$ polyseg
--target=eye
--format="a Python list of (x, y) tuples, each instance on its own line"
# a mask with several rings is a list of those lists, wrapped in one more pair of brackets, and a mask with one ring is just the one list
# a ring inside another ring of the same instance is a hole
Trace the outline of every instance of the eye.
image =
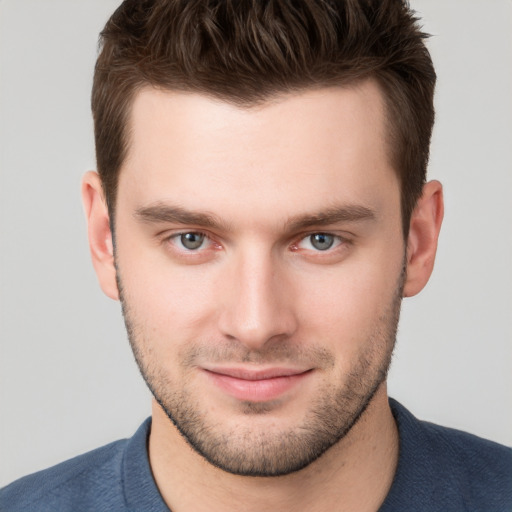
[(201, 248), (205, 242), (206, 237), (204, 234), (196, 232), (190, 232), (179, 234), (173, 237), (176, 241), (178, 243), (187, 250), (194, 251)]
[(315, 233), (317, 234), (310, 235), (309, 239), (312, 246), (318, 250), (322, 251), (330, 249), (333, 245), (335, 240), (333, 235), (326, 234), (322, 233)]
[(302, 249), (320, 251), (326, 251), (343, 243), (340, 237), (332, 234), (326, 233), (314, 233), (302, 239), (297, 245), (298, 248)]

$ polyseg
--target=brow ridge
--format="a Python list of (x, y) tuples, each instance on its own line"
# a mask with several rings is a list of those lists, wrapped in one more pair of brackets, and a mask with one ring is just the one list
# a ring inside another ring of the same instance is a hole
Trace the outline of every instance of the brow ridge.
[[(195, 225), (206, 228), (227, 230), (229, 226), (215, 215), (208, 212), (192, 211), (176, 205), (170, 205), (158, 202), (154, 204), (138, 208), (135, 212), (135, 217), (144, 222), (151, 223), (173, 223), (187, 225)], [(363, 205), (345, 205), (338, 207), (332, 207), (320, 212), (292, 217), (285, 224), (285, 228), (290, 231), (297, 231), (316, 226), (325, 226), (345, 222), (355, 222), (376, 219), (375, 211)]]
[(324, 211), (307, 215), (301, 215), (296, 218), (293, 218), (287, 223), (291, 231), (294, 231), (316, 226), (325, 226), (345, 222), (354, 222), (370, 220), (375, 220), (376, 216), (375, 211), (363, 205), (345, 205), (340, 207), (331, 207)]
[(169, 205), (162, 203), (157, 203), (147, 206), (138, 208), (135, 212), (135, 217), (147, 223), (174, 223), (188, 225), (196, 225), (208, 228), (218, 228), (226, 227), (224, 223), (215, 215), (207, 212), (201, 212), (191, 211), (179, 206), (173, 205)]

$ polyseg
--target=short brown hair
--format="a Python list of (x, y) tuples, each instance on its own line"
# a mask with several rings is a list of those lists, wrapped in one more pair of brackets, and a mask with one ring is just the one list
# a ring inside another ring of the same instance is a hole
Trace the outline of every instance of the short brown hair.
[(97, 164), (110, 214), (114, 213), (118, 176), (126, 154), (129, 141), (128, 121), (135, 93), (142, 87), (150, 85), (157, 88), (203, 93), (246, 107), (258, 104), (277, 94), (327, 86), (352, 84), (362, 79), (373, 78), (379, 82), (386, 101), (391, 159), (401, 181), (401, 204), (404, 235), (408, 233), (410, 216), (425, 183), (431, 134), (434, 120), (433, 98), (436, 75), (417, 20), (405, 0), (125, 0), (110, 18), (100, 36), (101, 51), (96, 64), (92, 96)]

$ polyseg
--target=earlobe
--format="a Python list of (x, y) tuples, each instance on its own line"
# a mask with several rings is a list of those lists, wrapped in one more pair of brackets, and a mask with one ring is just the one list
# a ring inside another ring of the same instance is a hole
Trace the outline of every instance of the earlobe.
[(116, 279), (116, 271), (114, 261), (114, 257), (112, 233), (110, 228), (109, 215), (99, 175), (96, 172), (90, 171), (84, 175), (82, 182), (82, 199), (88, 227), (89, 244), (93, 265), (97, 275), (101, 288), (107, 296), (115, 300), (119, 300), (119, 296)]
[(404, 287), (404, 297), (414, 296), (422, 290), (427, 283), (433, 270), (439, 234), (444, 213), (444, 209), (442, 185), (437, 181), (431, 181), (424, 185), (422, 194), (411, 216), (409, 234), (407, 244), (407, 275)]

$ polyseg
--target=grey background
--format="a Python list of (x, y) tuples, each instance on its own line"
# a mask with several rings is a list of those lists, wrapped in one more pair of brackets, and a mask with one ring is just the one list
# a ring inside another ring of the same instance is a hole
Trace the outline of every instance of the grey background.
[[(95, 167), (89, 99), (97, 35), (119, 0), (0, 0), (0, 485), (121, 437), (130, 436), (150, 411), (150, 398), (133, 362), (124, 331), (119, 306), (102, 295), (90, 264), (79, 191), (82, 173)], [(425, 29), (435, 36), (428, 42), (440, 77), (436, 101), (438, 116), (433, 141), (430, 175), (445, 184), (446, 215), (434, 277), (421, 295), (405, 301), (395, 358), (390, 377), (390, 394), (400, 400), (418, 416), (512, 445), (512, 110), (512, 2), (508, 0), (412, 0), (412, 4), (424, 19)]]

